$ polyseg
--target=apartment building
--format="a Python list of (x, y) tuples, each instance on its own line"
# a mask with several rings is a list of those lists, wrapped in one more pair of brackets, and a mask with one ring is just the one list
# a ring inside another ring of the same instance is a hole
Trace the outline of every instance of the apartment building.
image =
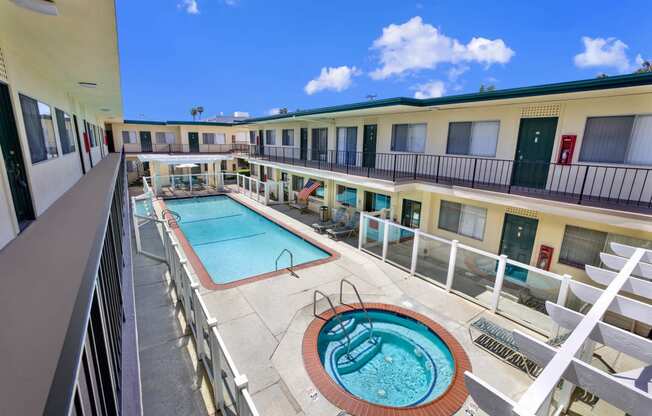
[(139, 414), (140, 404), (133, 309), (128, 213), (122, 159), (114, 150), (105, 125), (123, 118), (115, 12), (115, 3), (111, 0), (84, 2), (60, 0), (54, 1), (5, 1), (0, 3), (0, 181), (0, 272), (3, 288), (0, 292), (0, 313), (4, 319), (0, 345), (3, 372), (0, 376), (0, 415), (64, 414), (92, 415)]
[[(376, 211), (387, 208), (395, 222), (534, 265), (584, 280), (584, 264), (599, 264), (599, 254), (612, 240), (646, 247), (652, 245), (652, 114), (652, 75), (636, 74), (422, 100), (407, 98), (385, 99), (244, 120), (222, 126), (195, 122), (194, 131), (201, 127), (222, 136), (220, 143), (243, 143), (247, 137), (250, 149), (224, 147), (213, 151), (238, 153), (251, 163), (252, 176), (286, 183), (291, 196), (311, 178), (324, 184), (310, 196), (310, 208), (346, 206), (361, 211)], [(164, 129), (175, 129), (174, 152), (212, 152), (186, 127), (170, 127), (171, 122), (156, 126), (148, 125), (146, 134), (136, 122), (115, 126), (131, 141), (124, 148), (140, 146), (131, 140), (156, 134), (162, 138)]]

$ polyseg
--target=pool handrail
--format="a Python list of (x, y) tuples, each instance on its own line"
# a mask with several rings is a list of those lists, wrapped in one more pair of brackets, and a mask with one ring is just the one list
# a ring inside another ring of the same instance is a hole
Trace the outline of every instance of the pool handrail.
[(289, 254), (290, 258), (290, 266), (288, 269), (292, 275), (296, 275), (295, 274), (293, 270), (294, 266), (293, 259), (293, 254), (289, 249), (285, 248), (284, 248), (277, 257), (275, 261), (275, 271), (278, 271), (278, 262), (282, 255), (287, 252)]
[(331, 300), (323, 292), (319, 290), (315, 290), (313, 293), (313, 314), (315, 317), (319, 317), (316, 312), (316, 307), (317, 295), (319, 294), (326, 299), (330, 307), (333, 312), (335, 318), (337, 319), (340, 326), (347, 339), (347, 351), (346, 355), (350, 360), (350, 339), (349, 334), (334, 306)]
[(353, 289), (355, 293), (367, 320), (370, 326), (369, 335), (369, 342), (375, 345), (376, 341), (373, 337), (373, 324), (371, 320), (367, 310), (355, 285), (347, 279), (344, 278), (340, 280), (340, 296), (339, 298), (340, 304), (344, 305), (343, 298), (343, 284), (348, 283)]

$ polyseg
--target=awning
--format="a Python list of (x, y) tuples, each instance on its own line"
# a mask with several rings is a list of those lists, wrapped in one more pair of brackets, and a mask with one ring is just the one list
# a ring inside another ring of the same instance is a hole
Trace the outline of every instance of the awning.
[(225, 160), (235, 160), (234, 156), (226, 154), (222, 155), (215, 154), (199, 155), (195, 154), (191, 155), (181, 155), (159, 154), (138, 154), (137, 157), (142, 162), (155, 162), (172, 165), (202, 163), (210, 163), (219, 162)]

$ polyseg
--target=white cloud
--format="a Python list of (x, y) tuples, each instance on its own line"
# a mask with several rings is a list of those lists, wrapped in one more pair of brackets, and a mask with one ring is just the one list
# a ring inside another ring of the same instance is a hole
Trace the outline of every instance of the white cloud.
[(470, 69), (471, 68), (467, 65), (458, 65), (450, 68), (447, 73), (449, 81), (454, 82), (462, 75)]
[(446, 90), (443, 82), (439, 80), (435, 80), (427, 83), (418, 85), (415, 87), (416, 91), (413, 97), (419, 99), (431, 98), (435, 98), (443, 96)]
[(612, 67), (616, 69), (621, 73), (627, 72), (631, 70), (630, 63), (626, 53), (627, 45), (623, 42), (615, 38), (592, 38), (585, 35), (582, 39), (585, 50), (581, 53), (575, 55), (574, 60), (575, 65), (580, 68), (597, 67)]
[(224, 4), (228, 6), (237, 6), (239, 4), (239, 0), (224, 0)]
[(280, 108), (273, 108), (267, 111), (267, 115), (273, 116), (271, 115), (276, 115), (280, 114)]
[(305, 85), (304, 89), (307, 94), (311, 95), (323, 90), (333, 90), (339, 92), (345, 90), (351, 85), (353, 77), (361, 74), (361, 71), (355, 67), (341, 66), (339, 67), (323, 67), (318, 77), (310, 81)]
[(184, 9), (187, 13), (192, 15), (199, 14), (199, 12), (198, 5), (196, 0), (182, 0), (176, 7)]
[(446, 36), (433, 26), (429, 24), (424, 24), (421, 16), (417, 16), (400, 25), (391, 24), (383, 29), (382, 35), (373, 42), (371, 49), (379, 50), (381, 67), (370, 73), (371, 77), (375, 79), (384, 79), (394, 75), (400, 75), (410, 71), (435, 68), (439, 63), (450, 63), (473, 62), (482, 63), (489, 66), (495, 63), (507, 63), (515, 53), (502, 39), (492, 40), (480, 37), (474, 37), (466, 46), (456, 39)]

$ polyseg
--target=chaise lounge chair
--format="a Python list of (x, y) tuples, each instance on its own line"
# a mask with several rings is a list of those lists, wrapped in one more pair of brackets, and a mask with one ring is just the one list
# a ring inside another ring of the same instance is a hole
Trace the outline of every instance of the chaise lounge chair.
[(327, 221), (312, 224), (313, 229), (317, 232), (321, 234), (325, 232), (328, 228), (334, 228), (341, 224), (345, 221), (346, 208), (340, 206), (336, 211), (332, 219)]
[(330, 238), (338, 240), (345, 237), (349, 237), (354, 234), (357, 230), (359, 225), (359, 213), (355, 212), (354, 214), (349, 216), (349, 219), (346, 224), (336, 227), (325, 230)]

